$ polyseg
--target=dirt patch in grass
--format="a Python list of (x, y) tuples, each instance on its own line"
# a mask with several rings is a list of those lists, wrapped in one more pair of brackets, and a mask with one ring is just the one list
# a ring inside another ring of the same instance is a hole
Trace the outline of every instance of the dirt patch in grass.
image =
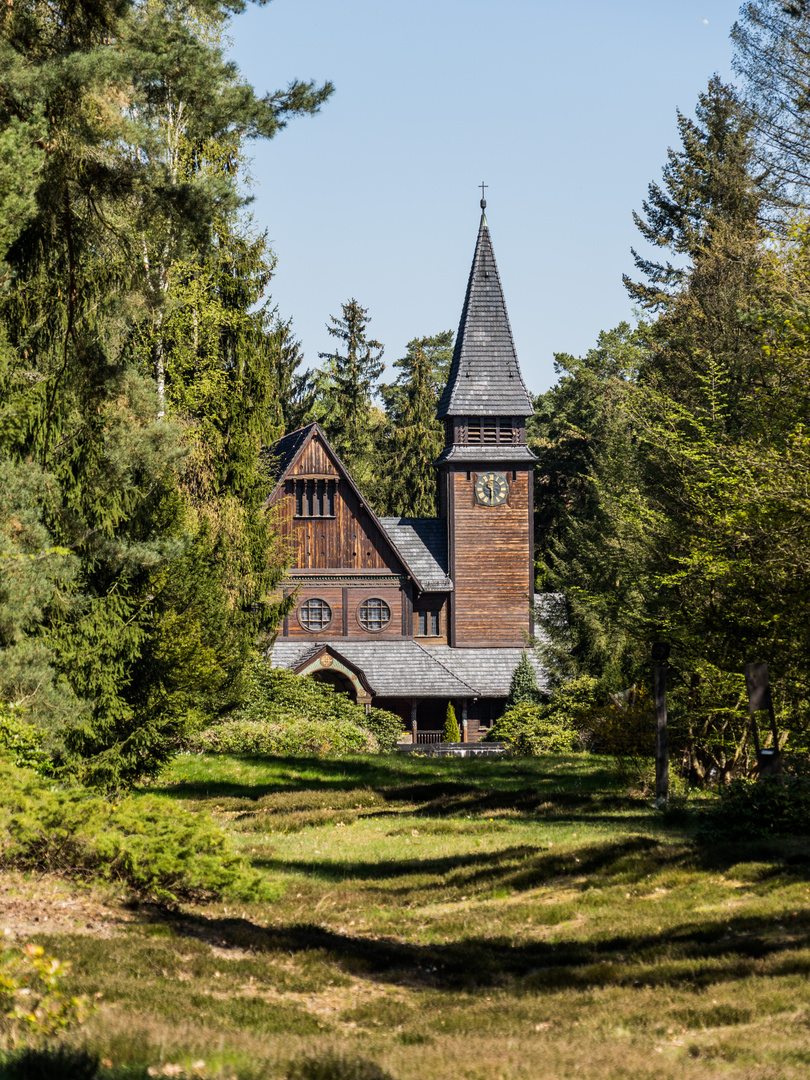
[(24, 875), (9, 871), (0, 873), (0, 926), (12, 940), (24, 940), (35, 934), (88, 934), (109, 939), (138, 918), (127, 894), (117, 895), (108, 888), (78, 886), (51, 875)]

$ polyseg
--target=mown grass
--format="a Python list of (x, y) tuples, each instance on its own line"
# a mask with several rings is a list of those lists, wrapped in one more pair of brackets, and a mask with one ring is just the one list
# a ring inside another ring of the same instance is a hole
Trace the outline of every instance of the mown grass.
[(106, 939), (77, 935), (38, 939), (57, 955), (73, 962), (71, 990), (104, 996), (83, 1037), (117, 1071), (180, 1065), (188, 1076), (362, 1080), (559, 1078), (806, 1077), (810, 1066), (810, 843), (805, 837), (724, 846), (698, 841), (689, 809), (662, 816), (643, 795), (629, 795), (605, 759), (573, 755), (533, 760), (439, 760), (414, 757), (270, 760), (181, 756), (151, 792), (193, 809), (212, 809), (272, 886), (273, 902), (250, 906), (219, 903), (173, 911), (144, 905), (139, 920)]

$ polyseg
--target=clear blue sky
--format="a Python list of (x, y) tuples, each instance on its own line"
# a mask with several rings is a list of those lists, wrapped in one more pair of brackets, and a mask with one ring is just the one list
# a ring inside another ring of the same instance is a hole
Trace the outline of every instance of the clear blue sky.
[(388, 364), (401, 357), (410, 338), (457, 327), (478, 225), (479, 182), (486, 180), (489, 222), (522, 369), (530, 390), (538, 393), (554, 383), (553, 353), (584, 353), (600, 332), (633, 315), (620, 276), (633, 270), (629, 248), (638, 242), (631, 211), (640, 209), (649, 181), (659, 179), (668, 146), (676, 144), (675, 109), (691, 114), (712, 73), (731, 79), (729, 34), (740, 0), (588, 0), (564, 3), (533, 0), (275, 0), (234, 20), (232, 57), (258, 91), (281, 89), (293, 78), (332, 79), (337, 90), (318, 117), (293, 120), (272, 142), (252, 146), (256, 224), (267, 231), (279, 260), (272, 293), (282, 315), (292, 318), (309, 367), (331, 345), (324, 324), (352, 296), (370, 310), (372, 334), (384, 343)]

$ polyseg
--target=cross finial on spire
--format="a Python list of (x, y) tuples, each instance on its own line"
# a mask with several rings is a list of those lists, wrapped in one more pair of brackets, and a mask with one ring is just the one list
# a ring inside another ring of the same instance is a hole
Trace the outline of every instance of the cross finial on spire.
[(482, 197), (480, 201), (480, 206), (483, 211), (486, 207), (485, 188), (489, 186), (482, 182), (480, 186), (482, 190)]

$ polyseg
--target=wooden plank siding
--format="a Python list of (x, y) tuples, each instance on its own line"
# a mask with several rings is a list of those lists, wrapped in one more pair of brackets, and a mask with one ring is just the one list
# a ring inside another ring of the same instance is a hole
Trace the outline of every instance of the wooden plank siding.
[(389, 540), (376, 525), (344, 478), (336, 479), (334, 517), (297, 517), (295, 513), (295, 478), (330, 478), (339, 476), (318, 441), (313, 439), (295, 464), (274, 501), (277, 511), (277, 527), (283, 542), (291, 554), (291, 565), (300, 570), (348, 569), (353, 570), (386, 570), (398, 574), (404, 573), (404, 568), (392, 550)]
[(522, 646), (530, 630), (529, 597), (532, 587), (530, 567), (531, 552), (530, 505), (532, 473), (524, 468), (508, 471), (509, 495), (505, 504), (494, 507), (479, 505), (475, 498), (474, 487), (479, 471), (448, 470), (448, 510), (450, 514), (452, 575), (454, 583), (451, 644), (457, 647)]

